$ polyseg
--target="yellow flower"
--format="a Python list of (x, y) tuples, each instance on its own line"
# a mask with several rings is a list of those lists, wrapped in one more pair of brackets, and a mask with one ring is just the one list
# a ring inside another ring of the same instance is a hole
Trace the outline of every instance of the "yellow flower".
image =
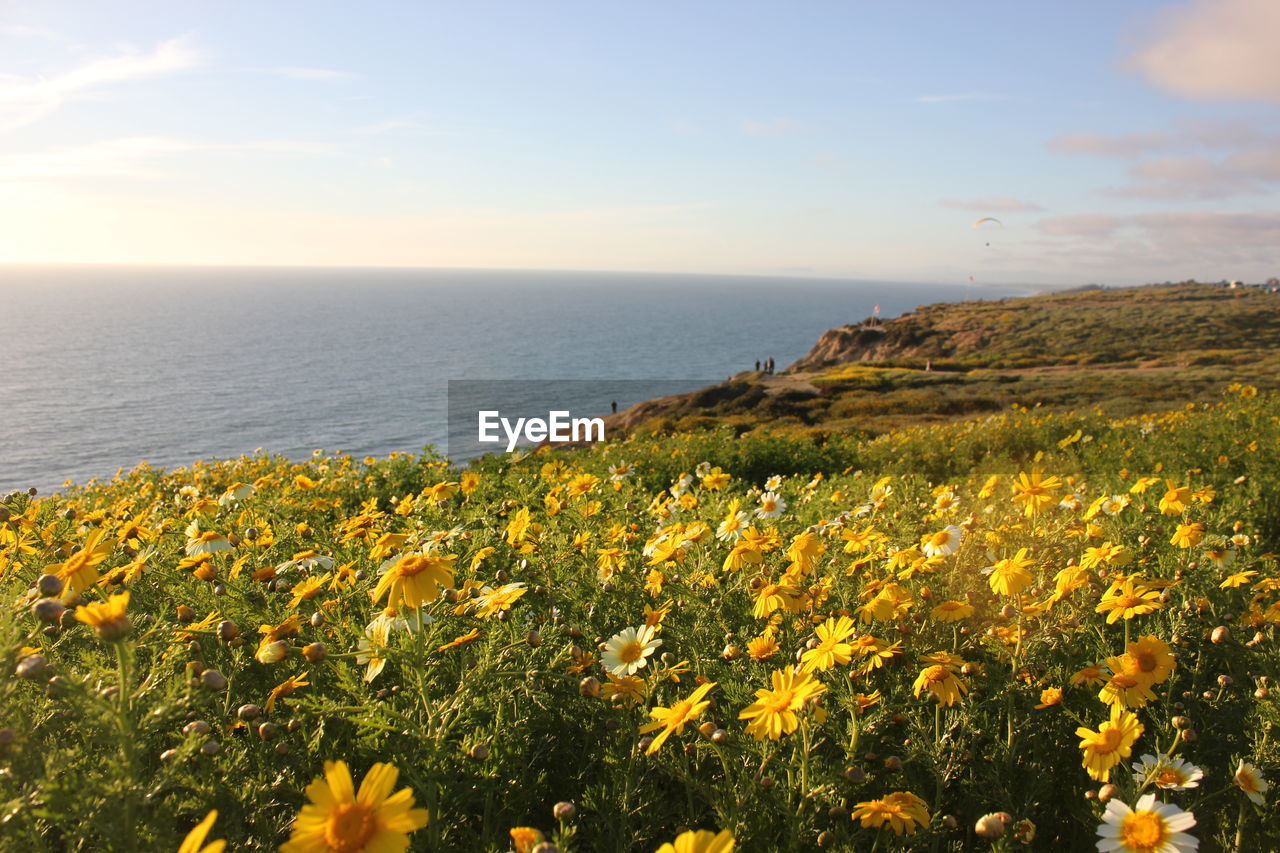
[(669, 707), (656, 707), (650, 710), (650, 715), (655, 721), (639, 728), (640, 734), (646, 734), (661, 728), (662, 730), (653, 740), (646, 751), (647, 755), (657, 751), (672, 733), (681, 734), (685, 726), (700, 716), (710, 704), (704, 697), (716, 686), (716, 682), (707, 682), (694, 690), (688, 699), (678, 701)]
[(955, 622), (971, 616), (974, 612), (973, 606), (961, 601), (949, 600), (934, 607), (931, 612), (931, 616), (934, 620), (946, 623)]
[(457, 555), (409, 554), (401, 557), (389, 566), (384, 566), (382, 577), (372, 593), (372, 599), (376, 602), (389, 592), (388, 606), (398, 607), (402, 604), (408, 609), (416, 609), (438, 597), (441, 589), (452, 585), (454, 578), (454, 563)]
[(802, 657), (803, 670), (808, 671), (825, 671), (837, 664), (848, 664), (852, 656), (852, 647), (844, 641), (855, 632), (854, 622), (848, 616), (842, 616), (838, 619), (828, 618), (824, 624), (817, 627), (815, 632), (820, 644), (815, 648), (805, 651)]
[(1155, 695), (1150, 689), (1151, 682), (1144, 678), (1136, 669), (1136, 663), (1124, 656), (1107, 658), (1107, 664), (1113, 673), (1099, 693), (1099, 697), (1103, 702), (1118, 707), (1142, 707), (1155, 699)]
[(98, 637), (107, 641), (117, 641), (126, 637), (130, 629), (130, 623), (126, 612), (130, 598), (130, 591), (126, 591), (110, 596), (106, 602), (87, 604), (76, 608), (74, 615), (77, 620), (94, 628)]
[(546, 838), (541, 831), (532, 827), (512, 827), (509, 832), (516, 853), (531, 853), (535, 846), (543, 842)]
[(1011, 596), (1019, 595), (1033, 580), (1031, 573), (1027, 570), (1034, 562), (1026, 557), (1027, 548), (1020, 548), (1014, 557), (999, 560), (992, 566), (987, 569), (989, 585), (993, 591), (1000, 595)]
[(1098, 613), (1107, 613), (1107, 624), (1114, 624), (1119, 618), (1130, 619), (1137, 615), (1150, 613), (1161, 608), (1160, 593), (1138, 583), (1131, 577), (1127, 577), (1121, 584), (1112, 584), (1094, 611)]
[(922, 670), (913, 685), (913, 694), (918, 697), (927, 689), (932, 693), (942, 705), (949, 707), (961, 699), (963, 694), (968, 692), (968, 685), (954, 673), (947, 665), (935, 664)]
[(772, 633), (766, 633), (751, 639), (747, 645), (747, 652), (750, 657), (757, 661), (769, 660), (779, 649), (779, 645)]
[(1062, 482), (1055, 476), (1044, 477), (1039, 469), (1034, 469), (1029, 476), (1026, 472), (1021, 472), (1018, 478), (1012, 485), (1015, 503), (1022, 505), (1025, 516), (1037, 516), (1056, 502), (1055, 492), (1062, 487)]
[(439, 503), (449, 500), (457, 491), (459, 486), (459, 482), (442, 482), (434, 485), (427, 489), (426, 494), (429, 500)]
[(176, 853), (223, 853), (226, 844), (224, 840), (213, 841), (206, 845), (204, 843), (207, 836), (216, 820), (218, 812), (212, 809), (204, 819), (191, 830), (184, 838)]
[(1091, 685), (1101, 684), (1106, 678), (1103, 672), (1103, 667), (1098, 664), (1092, 664), (1079, 671), (1072, 675), (1069, 682), (1071, 686), (1078, 686), (1082, 684)]
[(806, 702), (826, 691), (826, 687), (815, 680), (809, 672), (779, 670), (772, 673), (772, 689), (761, 689), (756, 691), (757, 701), (745, 708), (739, 715), (739, 719), (751, 720), (746, 729), (757, 740), (769, 739), (776, 740), (795, 731), (799, 723), (797, 712), (803, 709)]
[(399, 771), (390, 763), (376, 763), (370, 768), (357, 793), (345, 761), (325, 762), (324, 776), (313, 781), (305, 791), (310, 802), (304, 805), (294, 823), (291, 838), (280, 847), (281, 853), (377, 853), (405, 850), (408, 846), (408, 834), (427, 825), (429, 818), (427, 810), (414, 808), (414, 794), (408, 787), (392, 794)]
[(264, 710), (269, 713), (273, 710), (277, 701), (282, 698), (290, 695), (303, 686), (309, 686), (310, 682), (304, 680), (307, 674), (305, 671), (297, 675), (291, 676), (283, 682), (272, 689), (264, 706)]
[(729, 830), (723, 830), (718, 833), (714, 833), (708, 830), (699, 830), (682, 832), (673, 842), (664, 843), (655, 853), (733, 853), (735, 842), (734, 838)]
[(917, 824), (927, 825), (930, 819), (926, 802), (911, 792), (897, 792), (880, 799), (860, 802), (855, 806), (852, 816), (854, 820), (858, 820), (863, 828), (881, 827), (887, 824), (896, 835), (914, 835)]
[(1170, 542), (1175, 546), (1186, 549), (1192, 548), (1200, 542), (1206, 532), (1206, 528), (1204, 524), (1198, 522), (1189, 524), (1179, 524)]
[(1040, 697), (1040, 703), (1035, 706), (1036, 709), (1042, 709), (1060, 705), (1063, 700), (1063, 692), (1061, 688), (1055, 687), (1049, 687), (1042, 691)]
[(67, 558), (64, 562), (47, 566), (45, 572), (59, 578), (65, 584), (61, 599), (65, 602), (98, 582), (99, 576), (95, 567), (103, 561), (111, 552), (113, 542), (104, 540), (104, 531), (100, 528), (90, 535), (81, 548)]
[(1191, 489), (1187, 486), (1178, 487), (1173, 480), (1166, 480), (1167, 490), (1159, 503), (1159, 508), (1162, 514), (1175, 516), (1180, 515), (1185, 511), (1187, 505), (1191, 500)]
[(616, 676), (610, 673), (606, 673), (607, 683), (601, 686), (601, 695), (612, 702), (638, 705), (643, 704), (647, 691), (647, 684), (643, 679), (636, 676)]
[(1158, 684), (1166, 681), (1177, 663), (1169, 644), (1152, 635), (1145, 635), (1127, 645), (1124, 657), (1132, 662), (1134, 671), (1151, 684)]
[(1220, 588), (1226, 589), (1239, 587), (1249, 583), (1250, 579), (1259, 573), (1253, 570), (1241, 572), (1229, 576), (1220, 584)]
[(510, 520), (505, 530), (506, 540), (508, 544), (514, 547), (523, 543), (529, 531), (531, 523), (530, 510), (526, 507), (522, 507)]
[(1135, 715), (1117, 705), (1113, 705), (1109, 721), (1103, 723), (1097, 732), (1083, 727), (1076, 729), (1076, 735), (1081, 738), (1079, 748), (1084, 752), (1082, 764), (1092, 779), (1102, 782), (1108, 781), (1112, 768), (1130, 757), (1133, 745), (1145, 729)]

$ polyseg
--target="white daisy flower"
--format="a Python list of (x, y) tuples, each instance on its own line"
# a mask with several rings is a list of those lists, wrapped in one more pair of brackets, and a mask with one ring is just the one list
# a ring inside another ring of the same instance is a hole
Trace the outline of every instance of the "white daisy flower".
[(758, 518), (763, 519), (769, 519), (778, 517), (787, 507), (786, 501), (774, 492), (771, 491), (764, 494), (761, 498), (760, 506), (755, 513)]
[(237, 502), (245, 500), (254, 493), (255, 489), (253, 485), (241, 482), (237, 482), (227, 489), (219, 499), (218, 502), (220, 506), (225, 507)]
[(767, 479), (764, 485), (765, 490), (771, 492), (775, 491), (780, 488), (783, 481), (782, 475), (774, 475)]
[(960, 545), (963, 534), (962, 528), (956, 525), (949, 525), (942, 530), (922, 538), (921, 549), (926, 556), (949, 556), (957, 551)]
[(602, 653), (602, 663), (609, 673), (618, 677), (631, 675), (647, 665), (647, 659), (662, 644), (661, 640), (655, 638), (656, 629), (652, 626), (646, 625), (639, 628), (628, 627), (608, 641)]
[(1258, 769), (1253, 765), (1241, 760), (1233, 778), (1234, 782), (1246, 795), (1254, 803), (1260, 805), (1264, 803), (1264, 795), (1269, 789), (1269, 784)]
[(735, 542), (741, 537), (742, 531), (747, 525), (749, 521), (748, 513), (740, 510), (736, 510), (725, 517), (717, 528), (716, 538), (722, 541)]
[(1184, 811), (1174, 805), (1155, 802), (1155, 794), (1147, 794), (1140, 798), (1133, 809), (1116, 798), (1110, 800), (1103, 815), (1103, 822), (1096, 827), (1100, 840), (1095, 844), (1099, 853), (1191, 853), (1198, 850), (1199, 840), (1184, 832), (1197, 824), (1193, 813)]
[(1196, 788), (1204, 775), (1202, 769), (1187, 761), (1162, 754), (1158, 757), (1151, 754), (1144, 754), (1139, 761), (1132, 765), (1135, 772), (1135, 779), (1141, 784), (1151, 782), (1161, 789), (1176, 790)]

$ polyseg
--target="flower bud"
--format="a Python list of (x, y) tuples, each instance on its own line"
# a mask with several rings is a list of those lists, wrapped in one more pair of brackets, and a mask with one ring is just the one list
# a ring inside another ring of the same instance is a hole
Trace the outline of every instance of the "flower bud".
[(1005, 824), (998, 814), (992, 813), (980, 817), (975, 824), (974, 831), (977, 836), (985, 840), (995, 840), (1001, 838), (1005, 832)]
[(38, 620), (50, 624), (58, 624), (67, 608), (55, 598), (43, 598), (38, 600), (32, 605), (31, 612)]
[(62, 593), (64, 586), (63, 582), (59, 577), (48, 574), (43, 574), (37, 579), (36, 588), (41, 595), (50, 598), (57, 597)]
[(42, 654), (33, 654), (22, 658), (17, 665), (15, 672), (17, 677), (29, 680), (45, 680), (49, 675), (48, 661)]

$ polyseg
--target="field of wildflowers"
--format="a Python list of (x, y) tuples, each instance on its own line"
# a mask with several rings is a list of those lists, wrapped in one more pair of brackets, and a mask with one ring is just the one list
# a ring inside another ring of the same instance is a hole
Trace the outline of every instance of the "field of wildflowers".
[(320, 454), (302, 463), (258, 454), (164, 473), (145, 467), (54, 496), (6, 495), (0, 522), (0, 850), (281, 850), (291, 853), (420, 850), (492, 851), (973, 850), (1267, 851), (1280, 849), (1280, 809), (1267, 781), (1279, 769), (1280, 398), (1235, 384), (1219, 402), (1143, 418), (1011, 411), (986, 419), (897, 431), (870, 440), (735, 436), (726, 432), (635, 438), (587, 449), (492, 456), (460, 470), (429, 454), (375, 460)]

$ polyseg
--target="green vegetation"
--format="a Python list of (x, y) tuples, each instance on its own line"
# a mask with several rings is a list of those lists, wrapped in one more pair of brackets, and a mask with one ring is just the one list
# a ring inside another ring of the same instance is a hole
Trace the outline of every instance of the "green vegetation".
[(1014, 405), (1062, 411), (1096, 409), (1117, 417), (1210, 400), (1229, 382), (1242, 378), (1264, 389), (1280, 388), (1280, 295), (1256, 289), (1231, 290), (1204, 285), (1175, 285), (1128, 289), (1071, 291), (1024, 298), (926, 306), (877, 326), (844, 327), (827, 333), (811, 353), (782, 375), (746, 374), (715, 388), (659, 401), (619, 423), (640, 433), (682, 431), (726, 424), (740, 431), (789, 431), (821, 437), (836, 434), (877, 434), (907, 425), (945, 421), (1004, 410)]
[[(357, 781), (389, 761), (430, 819), (402, 824), (412, 850), (505, 851), (543, 835), (563, 851), (652, 851), (685, 828), (730, 831), (742, 850), (919, 851), (1093, 849), (1107, 796), (1134, 807), (1148, 794), (1193, 814), (1201, 852), (1280, 849), (1276, 792), (1250, 794), (1241, 761), (1274, 780), (1280, 770), (1277, 625), (1280, 621), (1280, 398), (1235, 385), (1225, 400), (1142, 418), (1020, 411), (863, 437), (741, 436), (731, 428), (484, 459), (461, 471), (430, 455), (384, 459), (243, 457), (166, 473), (146, 468), (49, 498), (8, 495), (0, 518), (0, 847), (2, 851), (170, 851), (214, 808), (212, 835), (238, 851), (291, 851), (368, 850), (366, 813), (309, 787), (331, 761), (346, 761)], [(1145, 753), (1187, 760), (1204, 772), (1196, 788), (1160, 788), (1130, 768)], [(643, 668), (616, 669), (629, 630), (651, 624), (660, 643)], [(1099, 732), (1111, 717), (1110, 700), (1129, 734), (1122, 745), (1085, 752), (1077, 729)], [(296, 835), (295, 819), (312, 800), (329, 847)], [(1105, 686), (1131, 670), (1136, 688), (1108, 699)], [(127, 625), (105, 608), (128, 591)], [(778, 680), (794, 676), (806, 686), (794, 703)], [(678, 712), (690, 718), (661, 741), (663, 720)], [(1126, 589), (1144, 603), (1122, 616)], [(682, 707), (699, 690), (709, 705)]]

